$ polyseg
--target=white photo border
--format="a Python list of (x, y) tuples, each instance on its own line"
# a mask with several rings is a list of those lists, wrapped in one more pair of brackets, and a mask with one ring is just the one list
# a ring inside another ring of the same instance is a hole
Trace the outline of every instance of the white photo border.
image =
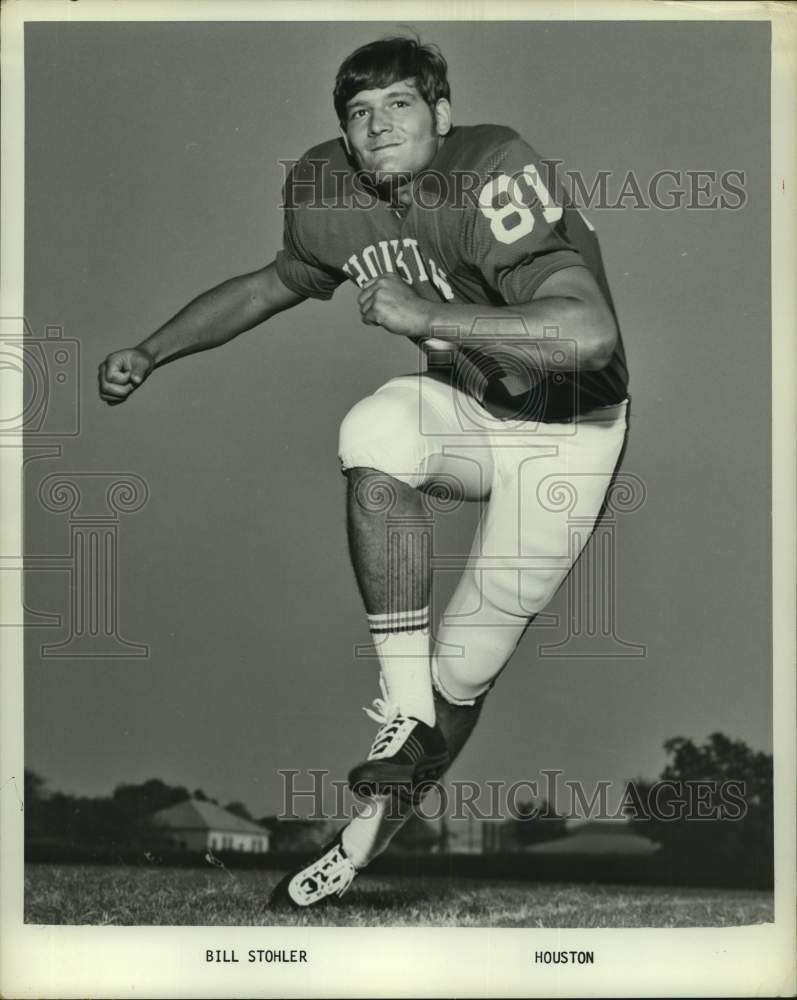
[[(773, 614), (776, 859), (775, 923), (744, 928), (547, 930), (444, 928), (192, 927), (74, 927), (23, 924), (23, 698), (21, 629), (0, 628), (0, 731), (2, 735), (0, 781), (0, 994), (10, 997), (102, 997), (439, 996), (699, 996), (792, 995), (795, 990), (795, 651), (795, 372), (796, 260), (795, 245), (795, 93), (797, 12), (790, 4), (553, 2), (491, 3), (489, 20), (764, 20), (772, 24), (772, 172)], [(381, 4), (362, 2), (148, 2), (144, 0), (11, 0), (2, 7), (2, 258), (0, 262), (0, 316), (23, 316), (24, 206), (24, 91), (23, 32), (26, 21), (390, 20)], [(1, 449), (0, 550), (3, 559), (21, 559), (21, 441), (7, 439)], [(204, 949), (308, 948), (313, 961), (300, 967), (230, 966), (206, 965)], [(406, 0), (399, 9), (402, 22), (481, 19), (488, 10), (482, 3)], [(600, 960), (592, 967), (533, 967), (533, 949), (594, 949)], [(18, 573), (0, 575), (3, 607), (21, 615)], [(22, 399), (21, 379), (16, 391), (4, 383), (12, 407)], [(411, 964), (396, 957), (412, 954)]]

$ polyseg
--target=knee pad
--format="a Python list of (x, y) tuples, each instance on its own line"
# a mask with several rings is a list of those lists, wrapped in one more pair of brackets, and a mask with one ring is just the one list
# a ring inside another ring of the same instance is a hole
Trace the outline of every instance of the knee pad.
[[(440, 666), (436, 656), (431, 656), (431, 675), (433, 691), (441, 700), (452, 706), (461, 707), (473, 707), (476, 703), (476, 697), (470, 698), (464, 698), (456, 697), (445, 685), (440, 675)], [(448, 688), (455, 686), (449, 683)]]
[(360, 401), (349, 411), (340, 426), (338, 452), (343, 472), (358, 467), (372, 468), (385, 473), (412, 486), (417, 486), (422, 481), (427, 455), (427, 442), (420, 433), (417, 394), (400, 387), (393, 389), (388, 385)]
[(499, 568), (491, 568), (475, 574), (481, 577), (480, 588), (483, 601), (507, 615), (511, 615), (526, 619), (544, 610), (562, 583), (565, 574), (559, 569), (520, 570), (508, 567), (503, 569)]
[(462, 640), (464, 655), (445, 656), (437, 652), (431, 657), (431, 671), (433, 692), (451, 706), (460, 707), (472, 707), (491, 690), (514, 650), (527, 625), (525, 621), (514, 628), (497, 630), (493, 627), (487, 630), (469, 628), (456, 637)]

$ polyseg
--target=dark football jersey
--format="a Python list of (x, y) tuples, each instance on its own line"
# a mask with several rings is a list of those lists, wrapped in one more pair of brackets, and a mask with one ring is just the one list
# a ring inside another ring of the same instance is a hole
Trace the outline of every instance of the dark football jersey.
[(390, 241), (401, 239), (401, 220), (386, 202), (382, 201), (365, 185), (358, 184), (358, 176), (349, 159), (342, 141), (337, 139), (314, 147), (299, 160), (288, 175), (283, 191), (284, 221), (283, 249), (277, 254), (276, 263), (279, 276), (288, 287), (301, 295), (323, 299), (330, 299), (336, 287), (348, 278), (360, 284), (386, 271), (385, 245), (390, 258)]
[[(398, 210), (376, 197), (351, 164), (341, 140), (315, 147), (297, 164), (285, 184), (285, 244), (277, 259), (278, 273), (287, 286), (301, 294), (327, 299), (347, 277), (361, 287), (380, 273), (397, 273), (426, 299), (507, 307), (529, 302), (546, 278), (564, 267), (587, 266), (614, 311), (595, 232), (579, 211), (568, 204), (561, 191), (549, 192), (547, 170), (535, 152), (512, 129), (491, 125), (454, 127), (427, 169), (414, 180), (410, 206)], [(439, 375), (446, 364), (492, 412), (538, 420), (561, 420), (587, 409), (619, 402), (626, 397), (627, 373), (621, 339), (608, 365), (599, 372), (575, 371), (575, 345), (565, 331), (545, 330), (546, 336), (560, 337), (561, 371), (550, 371), (540, 384), (533, 385), (510, 355), (507, 361), (485, 333), (490, 310), (467, 331), (458, 331), (456, 351), (431, 353), (430, 362)], [(510, 343), (524, 345), (522, 325)], [(526, 357), (534, 368), (533, 344)]]

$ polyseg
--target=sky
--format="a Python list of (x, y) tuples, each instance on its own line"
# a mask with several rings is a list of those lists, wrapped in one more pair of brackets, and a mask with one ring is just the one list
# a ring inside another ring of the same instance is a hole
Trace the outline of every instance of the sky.
[[(330, 303), (306, 302), (224, 347), (162, 367), (126, 405), (109, 409), (96, 395), (96, 365), (112, 350), (137, 343), (200, 291), (269, 262), (281, 245), (280, 163), (336, 134), (330, 91), (337, 66), (352, 49), (393, 27), (368, 24), (61, 24), (29, 24), (26, 33), (26, 321), (37, 338), (54, 325), (70, 343), (69, 399), (51, 392), (58, 414), (28, 441), (25, 552), (31, 559), (25, 587), (28, 610), (62, 617), (62, 626), (32, 627), (26, 639), (25, 761), (56, 789), (96, 796), (155, 776), (226, 801), (242, 800), (256, 817), (280, 811), (283, 769), (325, 768), (338, 780), (368, 748), (374, 727), (361, 710), (377, 693), (375, 660), (354, 654), (369, 638), (347, 553), (336, 431), (348, 408), (392, 376), (418, 368), (413, 345), (361, 324), (352, 288), (341, 288)], [(631, 372), (632, 422), (623, 470), (644, 484), (645, 503), (614, 523), (616, 639), (645, 649), (642, 657), (615, 641), (608, 656), (546, 656), (539, 648), (566, 638), (567, 588), (553, 599), (550, 624), (532, 629), (488, 701), (478, 730), (451, 774), (455, 779), (519, 781), (551, 768), (587, 785), (656, 776), (666, 761), (662, 742), (678, 734), (701, 741), (717, 730), (771, 752), (768, 28), (764, 23), (419, 23), (423, 39), (438, 42), (449, 62), (455, 122), (510, 124), (539, 151), (592, 178), (605, 169), (615, 192), (629, 170), (645, 182), (661, 170), (744, 171), (745, 204), (739, 210), (596, 208), (589, 216), (599, 235)], [(146, 486), (146, 503), (111, 520), (117, 548), (117, 633), (136, 655), (50, 655), (69, 636), (69, 556), (75, 517), (97, 515), (109, 484), (127, 476)], [(100, 492), (71, 516), (42, 501), (54, 474)], [(436, 525), (439, 554), (467, 551), (476, 511), (469, 510)], [(454, 581), (442, 572), (436, 578), (438, 613)], [(59, 436), (69, 411), (79, 414), (79, 433)], [(59, 457), (36, 457), (36, 444), (60, 445)]]

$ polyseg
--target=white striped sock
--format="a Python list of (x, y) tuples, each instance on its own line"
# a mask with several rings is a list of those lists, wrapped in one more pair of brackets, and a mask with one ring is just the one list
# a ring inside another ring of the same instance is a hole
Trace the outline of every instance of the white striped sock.
[(368, 615), (368, 621), (390, 700), (398, 705), (401, 713), (416, 718), (430, 726), (434, 724), (435, 716), (430, 667), (429, 606), (416, 610)]

